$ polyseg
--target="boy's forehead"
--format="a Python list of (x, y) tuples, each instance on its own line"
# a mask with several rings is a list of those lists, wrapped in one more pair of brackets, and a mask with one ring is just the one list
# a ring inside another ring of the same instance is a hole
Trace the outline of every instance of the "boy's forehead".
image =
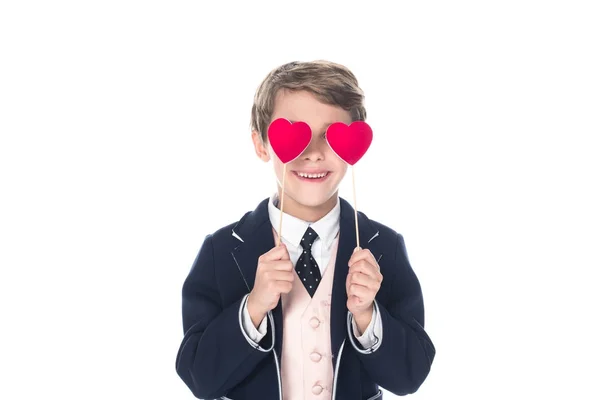
[(303, 91), (293, 92), (285, 91), (281, 91), (276, 98), (276, 100), (271, 121), (280, 118), (284, 118), (288, 120), (292, 123), (300, 121), (307, 123), (313, 130), (325, 129), (334, 122), (342, 122), (349, 124), (352, 122), (350, 113), (338, 106), (323, 103), (310, 93)]

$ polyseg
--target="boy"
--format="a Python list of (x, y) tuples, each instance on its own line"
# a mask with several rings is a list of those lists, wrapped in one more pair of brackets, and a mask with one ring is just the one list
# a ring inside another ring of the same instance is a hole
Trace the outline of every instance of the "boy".
[[(349, 123), (366, 118), (362, 92), (354, 75), (345, 66), (325, 61), (287, 63), (269, 73), (256, 92), (252, 113), (252, 138), (257, 156), (265, 162), (272, 160), (278, 185), (277, 193), (261, 202), (255, 210), (247, 213), (237, 222), (206, 236), (183, 287), (183, 317), (184, 337), (177, 355), (176, 371), (197, 398), (271, 400), (319, 399), (368, 400), (383, 398), (380, 386), (399, 396), (415, 392), (427, 377), (435, 354), (434, 346), (424, 329), (424, 306), (420, 284), (409, 263), (402, 235), (358, 212), (360, 246), (356, 248), (354, 210), (348, 202), (338, 196), (338, 187), (348, 167), (328, 146), (324, 134), (332, 122)], [(312, 139), (306, 150), (286, 166), (285, 193), (281, 190), (283, 165), (268, 144), (267, 128), (277, 118), (306, 122), (312, 130)], [(281, 197), (285, 196), (280, 246), (276, 246)]]

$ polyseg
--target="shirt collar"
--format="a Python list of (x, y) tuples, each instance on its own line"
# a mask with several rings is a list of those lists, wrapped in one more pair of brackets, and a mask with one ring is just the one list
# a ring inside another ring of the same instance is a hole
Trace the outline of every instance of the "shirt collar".
[[(340, 200), (338, 195), (336, 204), (330, 212), (316, 222), (309, 222), (305, 221), (283, 212), (282, 238), (296, 247), (300, 246), (301, 239), (309, 226), (316, 232), (326, 249), (329, 249), (339, 231), (340, 209)], [(269, 217), (271, 224), (277, 233), (279, 229), (279, 220), (281, 212), (275, 205), (278, 200), (278, 194), (274, 193), (271, 197), (268, 205)]]

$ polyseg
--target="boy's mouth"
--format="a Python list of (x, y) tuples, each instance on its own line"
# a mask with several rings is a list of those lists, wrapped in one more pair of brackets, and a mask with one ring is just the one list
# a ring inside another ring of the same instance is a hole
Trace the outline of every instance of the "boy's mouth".
[(313, 182), (322, 182), (328, 178), (331, 173), (330, 171), (319, 171), (311, 172), (293, 171), (293, 175), (295, 176), (299, 179), (304, 181)]

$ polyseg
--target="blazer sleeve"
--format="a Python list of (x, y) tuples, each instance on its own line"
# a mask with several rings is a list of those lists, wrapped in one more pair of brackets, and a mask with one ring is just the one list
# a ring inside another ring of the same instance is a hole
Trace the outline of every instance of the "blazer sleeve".
[(184, 335), (176, 359), (176, 372), (197, 398), (218, 398), (225, 395), (250, 374), (269, 352), (262, 347), (270, 347), (272, 339), (272, 334), (267, 334), (258, 346), (253, 347), (243, 335), (241, 327), (241, 305), (245, 296), (230, 305), (225, 306), (221, 304), (215, 272), (212, 235), (207, 235), (183, 285), (182, 294), (182, 310)]
[(358, 356), (371, 378), (379, 385), (393, 393), (400, 396), (416, 392), (428, 375), (436, 352), (434, 345), (424, 329), (424, 304), (420, 284), (408, 260), (403, 238), (399, 233), (397, 237), (394, 266), (397, 272), (393, 278), (389, 301), (384, 306), (381, 302), (377, 302), (378, 310), (380, 314), (382, 323), (382, 334), (379, 345), (375, 351), (361, 350), (354, 346)]

